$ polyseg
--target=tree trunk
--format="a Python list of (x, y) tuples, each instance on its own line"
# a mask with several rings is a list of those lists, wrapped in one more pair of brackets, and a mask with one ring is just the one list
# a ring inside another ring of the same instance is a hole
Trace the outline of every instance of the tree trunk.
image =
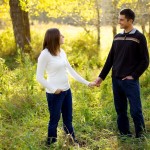
[(145, 25), (142, 21), (141, 26), (143, 35), (144, 34), (146, 33)]
[(148, 34), (149, 40), (150, 42), (150, 18), (149, 20), (149, 30)]
[(97, 44), (99, 48), (100, 46), (100, 17), (99, 4), (97, 0), (95, 1), (96, 3), (95, 2), (96, 6), (97, 18), (97, 22), (96, 26), (97, 30)]
[(118, 4), (117, 0), (114, 0), (112, 3), (112, 7), (113, 11), (112, 16), (112, 28), (113, 36), (114, 38), (117, 33), (117, 18), (116, 20), (117, 14), (117, 2)]
[(118, 25), (114, 24), (112, 26), (113, 34), (113, 36), (114, 38), (117, 33), (117, 26)]
[(25, 52), (29, 53), (31, 49), (30, 43), (31, 39), (30, 34), (30, 28), (29, 23), (28, 12), (23, 11), (21, 8), (19, 0), (11, 0), (9, 1), (10, 9), (10, 14), (12, 21), (13, 28), (14, 32), (15, 39), (17, 46), (23, 51), (21, 52)]
[(99, 48), (100, 46), (100, 24), (98, 20), (97, 31), (97, 44)]

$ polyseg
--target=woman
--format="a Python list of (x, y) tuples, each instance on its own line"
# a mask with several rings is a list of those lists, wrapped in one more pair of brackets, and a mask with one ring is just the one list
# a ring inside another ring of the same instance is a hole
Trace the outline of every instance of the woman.
[[(47, 144), (49, 145), (52, 143), (56, 142), (57, 138), (57, 128), (61, 113), (62, 113), (64, 131), (68, 134), (72, 135), (72, 138), (76, 141), (72, 124), (72, 98), (68, 77), (67, 71), (78, 81), (90, 87), (91, 87), (95, 84), (89, 82), (84, 79), (78, 74), (75, 71), (68, 62), (66, 54), (63, 49), (60, 48), (60, 45), (64, 43), (64, 37), (57, 28), (51, 28), (53, 29), (48, 29), (45, 35), (44, 41), (43, 44), (43, 50), (40, 55), (38, 59), (37, 71), (37, 75), (36, 77), (39, 83), (40, 82), (46, 89), (46, 94), (50, 115), (50, 119), (48, 127), (48, 133)], [(48, 76), (46, 81), (44, 77), (44, 71), (46, 71)]]

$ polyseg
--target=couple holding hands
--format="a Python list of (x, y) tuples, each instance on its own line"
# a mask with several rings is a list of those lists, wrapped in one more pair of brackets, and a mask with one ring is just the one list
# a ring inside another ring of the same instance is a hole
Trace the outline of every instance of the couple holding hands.
[[(63, 49), (60, 48), (60, 45), (64, 43), (64, 37), (57, 28), (52, 28), (47, 30), (44, 39), (43, 46), (43, 50), (40, 55), (38, 59), (37, 72), (36, 77), (39, 82), (46, 88), (46, 94), (50, 116), (48, 127), (48, 133), (47, 144), (49, 145), (57, 141), (57, 129), (58, 123), (62, 114), (63, 123), (63, 127), (66, 134), (70, 134), (75, 143), (77, 142), (72, 124), (72, 96), (68, 79), (68, 72), (76, 80), (90, 87), (96, 86), (100, 86), (101, 82), (105, 79), (111, 68), (112, 68), (112, 86), (114, 98), (114, 103), (117, 114), (117, 123), (120, 134), (124, 136), (132, 137), (132, 133), (130, 132), (128, 116), (127, 115), (127, 106), (129, 101), (130, 107), (130, 112), (133, 119), (134, 124), (135, 128), (135, 137), (140, 138), (145, 131), (145, 127), (140, 96), (140, 91), (139, 78), (144, 72), (148, 68), (149, 62), (149, 57), (146, 39), (145, 36), (132, 26), (135, 18), (135, 13), (130, 9), (122, 9), (119, 14), (118, 23), (120, 24), (120, 28), (125, 30), (123, 32), (116, 35), (113, 40), (112, 46), (109, 53), (103, 68), (101, 72), (97, 78), (94, 82), (89, 82), (83, 78), (73, 69), (68, 61), (66, 54)], [(44, 74), (45, 70), (47, 74), (47, 79), (44, 78)]]

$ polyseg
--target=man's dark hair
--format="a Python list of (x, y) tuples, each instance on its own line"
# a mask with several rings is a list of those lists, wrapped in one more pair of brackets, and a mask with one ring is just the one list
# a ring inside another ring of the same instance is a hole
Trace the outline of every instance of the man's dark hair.
[(120, 11), (120, 15), (125, 15), (125, 16), (128, 20), (131, 19), (134, 21), (135, 17), (135, 13), (130, 9), (124, 9)]

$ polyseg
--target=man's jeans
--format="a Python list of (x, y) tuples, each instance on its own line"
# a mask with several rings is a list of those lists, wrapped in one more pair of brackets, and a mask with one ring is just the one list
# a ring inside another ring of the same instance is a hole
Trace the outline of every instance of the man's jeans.
[(129, 125), (129, 121), (127, 115), (127, 99), (129, 100), (130, 108), (130, 113), (133, 119), (134, 125), (135, 125), (135, 129), (136, 137), (145, 129), (144, 118), (143, 118), (141, 102), (140, 95), (140, 91), (139, 80), (127, 80), (129, 79), (124, 80), (113, 78), (112, 79), (113, 87), (114, 101), (115, 107), (118, 117), (117, 122), (120, 133), (125, 135), (130, 133)]
[(73, 138), (75, 138), (74, 133), (74, 131), (72, 125), (72, 96), (70, 88), (69, 90), (61, 92), (60, 94), (54, 94), (46, 93), (48, 105), (48, 107), (50, 114), (50, 120), (48, 126), (48, 139), (50, 143), (48, 144), (55, 142), (57, 137), (57, 129), (58, 123), (60, 119), (60, 117), (62, 112), (63, 123), (63, 127), (65, 131), (67, 134), (71, 134)]

